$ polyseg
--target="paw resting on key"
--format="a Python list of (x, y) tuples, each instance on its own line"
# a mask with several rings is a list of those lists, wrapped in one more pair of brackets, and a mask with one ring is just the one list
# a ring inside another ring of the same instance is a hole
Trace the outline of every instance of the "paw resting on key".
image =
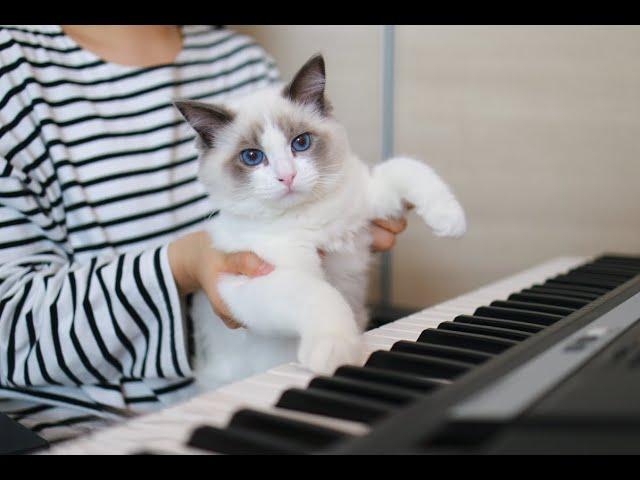
[(298, 352), (298, 358), (301, 364), (312, 371), (319, 374), (332, 374), (339, 366), (347, 364), (358, 365), (362, 364), (364, 357), (364, 348), (360, 334), (355, 336), (351, 334), (321, 334), (302, 337)]

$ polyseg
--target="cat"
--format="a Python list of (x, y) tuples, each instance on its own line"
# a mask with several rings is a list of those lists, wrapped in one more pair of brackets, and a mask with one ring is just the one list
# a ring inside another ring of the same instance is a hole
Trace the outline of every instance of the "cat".
[(266, 87), (248, 95), (215, 105), (188, 100), (176, 101), (175, 105), (196, 133), (196, 145), (199, 152), (199, 178), (208, 191), (212, 204), (221, 211), (205, 225), (214, 247), (225, 252), (252, 251), (276, 267), (263, 277), (220, 276), (218, 292), (235, 319), (246, 328), (230, 330), (216, 317), (204, 292), (195, 294), (192, 307), (195, 347), (194, 372), (197, 384), (206, 391), (268, 369), (272, 366), (296, 360), (313, 372), (330, 374), (341, 364), (357, 364), (363, 361), (362, 332), (368, 320), (365, 305), (371, 238), (369, 228), (371, 219), (402, 215), (406, 204), (414, 205), (418, 215), (432, 228), (435, 235), (459, 237), (466, 231), (465, 213), (448, 186), (428, 165), (410, 158), (395, 157), (370, 168), (351, 152), (345, 130), (332, 115), (332, 108), (325, 94), (325, 62), (319, 53), (308, 60), (289, 83)]

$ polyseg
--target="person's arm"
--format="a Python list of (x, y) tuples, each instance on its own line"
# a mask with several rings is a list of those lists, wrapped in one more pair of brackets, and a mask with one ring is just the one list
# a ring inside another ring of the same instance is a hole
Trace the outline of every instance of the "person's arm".
[[(197, 234), (189, 235), (169, 246), (160, 246), (136, 252), (96, 257), (85, 261), (78, 261), (71, 257), (64, 221), (47, 189), (0, 157), (0, 385), (10, 387), (93, 384), (118, 382), (121, 378), (182, 377), (190, 374), (182, 324), (179, 295), (199, 287), (201, 282), (209, 282), (207, 289), (214, 292), (217, 271), (235, 271), (248, 274), (266, 273), (258, 260), (248, 254), (224, 255), (204, 246)], [(169, 261), (169, 250), (180, 251)]]

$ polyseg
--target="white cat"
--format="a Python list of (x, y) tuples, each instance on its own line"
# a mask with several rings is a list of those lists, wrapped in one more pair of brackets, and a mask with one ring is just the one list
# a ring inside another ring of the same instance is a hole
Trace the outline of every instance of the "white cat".
[(350, 151), (344, 128), (330, 115), (330, 106), (325, 97), (325, 71), (323, 58), (317, 54), (306, 63), (288, 85), (270, 87), (219, 106), (183, 100), (175, 105), (198, 134), (197, 144), (200, 152), (200, 178), (220, 213), (205, 225), (214, 247), (223, 251), (252, 251), (276, 267), (271, 274), (255, 278), (227, 275), (219, 280), (219, 293), (237, 321), (247, 328), (230, 330), (215, 316), (205, 294), (197, 293), (193, 305), (196, 380), (205, 390), (266, 370), (277, 364), (297, 360), (315, 372), (331, 374), (338, 365), (363, 362), (361, 334), (367, 320), (365, 301), (370, 251), (369, 220), (403, 214), (404, 200), (416, 206), (416, 211), (438, 236), (460, 236), (466, 229), (464, 212), (445, 183), (426, 164), (407, 158), (394, 158), (370, 169)]

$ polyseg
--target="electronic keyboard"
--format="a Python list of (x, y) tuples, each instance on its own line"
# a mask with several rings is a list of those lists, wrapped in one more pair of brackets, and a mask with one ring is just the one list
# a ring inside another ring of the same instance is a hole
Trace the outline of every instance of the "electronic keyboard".
[(55, 454), (258, 454), (575, 453), (640, 453), (640, 261), (640, 257), (605, 255), (594, 258), (562, 257), (365, 333), (368, 359), (363, 366), (342, 366), (329, 376), (316, 376), (292, 362), (158, 412), (147, 414), (69, 442), (58, 444), (45, 453)]

